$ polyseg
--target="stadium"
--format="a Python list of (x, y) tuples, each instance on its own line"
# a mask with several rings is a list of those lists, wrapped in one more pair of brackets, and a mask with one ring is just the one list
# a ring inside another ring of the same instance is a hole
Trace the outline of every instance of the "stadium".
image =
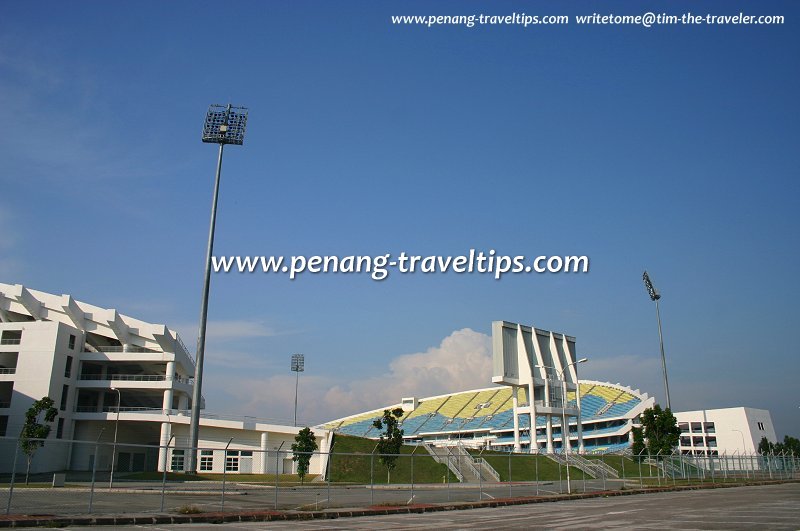
[[(465, 391), (419, 399), (406, 397), (402, 402), (326, 423), (321, 427), (343, 434), (369, 438), (380, 436), (373, 423), (382, 416), (384, 409), (402, 408), (404, 412), (400, 426), (408, 443), (428, 443), (439, 446), (461, 443), (466, 446), (510, 450), (514, 450), (514, 412), (511, 387), (495, 387)], [(643, 410), (653, 405), (654, 398), (618, 384), (585, 380), (580, 383), (583, 451), (587, 453), (617, 452), (629, 448), (634, 420)], [(520, 443), (522, 451), (531, 451), (531, 428), (530, 415), (521, 415), (519, 419)], [(547, 416), (536, 416), (536, 442), (538, 448), (547, 448)], [(561, 451), (561, 420), (553, 420), (554, 450)], [(518, 407), (524, 407), (529, 403), (525, 389), (516, 389)], [(570, 424), (570, 441), (573, 446), (579, 443), (577, 421)], [(570, 405), (577, 401), (573, 391), (567, 398)]]

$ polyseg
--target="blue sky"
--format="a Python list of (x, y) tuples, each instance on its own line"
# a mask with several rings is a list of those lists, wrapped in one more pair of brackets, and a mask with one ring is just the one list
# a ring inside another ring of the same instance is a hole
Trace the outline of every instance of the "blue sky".
[[(379, 283), (366, 276), (219, 274), (213, 277), (204, 393), (212, 411), (291, 419), (294, 381), (288, 369), (291, 353), (305, 353), (307, 369), (301, 380), (300, 418), (313, 423), (418, 396), (490, 385), (490, 321), (504, 319), (576, 335), (579, 354), (590, 358), (580, 376), (630, 384), (663, 400), (655, 311), (640, 280), (645, 268), (659, 287), (673, 406), (677, 410), (745, 405), (771, 409), (778, 433), (799, 436), (797, 307), (800, 108), (798, 8), (794, 2), (473, 2), (282, 1), (217, 3), (205, 2), (6, 2), (0, 22), (0, 91), (7, 115), (0, 136), (0, 278), (63, 294), (180, 330), (187, 345), (194, 346), (216, 150), (198, 139), (208, 104), (233, 102), (251, 108), (245, 145), (226, 149), (215, 252), (220, 255), (464, 254), (471, 248), (513, 255), (589, 255), (590, 273), (504, 276), (396, 274)], [(402, 27), (389, 24), (391, 14), (534, 14), (644, 13), (784, 14), (784, 26), (660, 27)]]

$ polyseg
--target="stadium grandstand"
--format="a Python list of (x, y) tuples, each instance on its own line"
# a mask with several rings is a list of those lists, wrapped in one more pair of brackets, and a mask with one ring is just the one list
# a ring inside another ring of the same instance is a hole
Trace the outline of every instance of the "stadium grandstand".
[[(321, 428), (348, 435), (377, 439), (380, 435), (373, 422), (381, 417), (385, 409), (403, 408), (403, 415), (400, 421), (406, 443), (427, 443), (437, 446), (460, 444), (473, 447), (484, 447), (502, 450), (515, 449), (514, 430), (514, 391), (519, 409), (530, 403), (525, 387), (492, 387), (423, 398), (405, 398), (399, 403), (326, 423)], [(567, 407), (574, 407), (580, 398), (580, 421), (583, 437), (583, 451), (587, 453), (615, 452), (627, 449), (631, 442), (631, 430), (640, 412), (654, 404), (654, 399), (645, 393), (618, 384), (586, 380), (579, 382), (580, 397), (573, 391), (567, 393)], [(530, 415), (519, 415), (520, 450), (531, 451), (531, 426)], [(542, 415), (535, 417), (536, 449), (547, 449), (547, 417)], [(561, 452), (561, 417), (553, 416), (553, 451)], [(568, 421), (571, 445), (579, 444), (577, 417)]]

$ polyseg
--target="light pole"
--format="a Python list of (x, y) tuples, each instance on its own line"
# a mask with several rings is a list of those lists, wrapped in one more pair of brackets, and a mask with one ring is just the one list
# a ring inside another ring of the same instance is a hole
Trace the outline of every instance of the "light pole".
[(121, 404), (121, 392), (118, 388), (112, 387), (111, 388), (112, 391), (116, 391), (118, 395), (118, 401), (116, 411), (116, 417), (114, 435), (112, 450), (111, 470), (110, 475), (109, 485), (109, 489), (113, 489), (113, 480), (115, 463), (117, 440), (118, 429), (120, 408)]
[(296, 373), (296, 386), (295, 391), (294, 414), (294, 426), (297, 427), (297, 407), (298, 395), (299, 373), (304, 371), (304, 354), (294, 354), (291, 358), (291, 370)]
[[(571, 494), (571, 486), (569, 466), (569, 462), (567, 457), (569, 445), (569, 428), (566, 421), (566, 415), (567, 395), (566, 382), (564, 378), (564, 372), (571, 366), (587, 362), (589, 358), (582, 358), (568, 364), (560, 371), (551, 366), (537, 365), (536, 367), (542, 369), (551, 369), (557, 372), (562, 383), (562, 423), (561, 427), (562, 449), (564, 453), (566, 461), (566, 473), (568, 494)], [(535, 426), (535, 422), (532, 418), (532, 431), (535, 437), (536, 430)], [(580, 411), (576, 420), (580, 424)], [(580, 391), (576, 388), (576, 394)]]
[(211, 266), (217, 207), (224, 144), (242, 145), (244, 136), (248, 113), (245, 107), (233, 107), (229, 104), (225, 106), (219, 105), (211, 105), (207, 113), (202, 135), (202, 142), (219, 144), (219, 149), (212, 203), (210, 224), (201, 305), (200, 320), (196, 356), (196, 361), (189, 434), (189, 448), (186, 471), (192, 473), (196, 471), (196, 457), (199, 433), (199, 421), (202, 396), (202, 381), (210, 282)]
[(671, 410), (670, 394), (669, 389), (667, 372), (661, 323), (659, 303), (661, 296), (652, 283), (646, 270), (643, 275), (643, 280), (651, 300), (655, 302), (656, 306), (659, 336), (661, 357), (666, 399), (666, 407)]

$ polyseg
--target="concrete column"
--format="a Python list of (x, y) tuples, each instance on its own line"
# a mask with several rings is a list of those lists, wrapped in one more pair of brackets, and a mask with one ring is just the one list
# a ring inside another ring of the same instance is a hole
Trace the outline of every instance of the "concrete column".
[(167, 468), (168, 462), (168, 455), (169, 451), (166, 447), (171, 437), (171, 424), (167, 422), (161, 423), (159, 456), (158, 459), (158, 471), (162, 472)]
[(170, 388), (164, 390), (162, 408), (164, 412), (171, 413), (173, 398), (173, 390)]
[(514, 434), (514, 447), (516, 452), (521, 452), (520, 433), (519, 428), (518, 407), (517, 388), (512, 386), (512, 411)]
[(165, 372), (166, 376), (166, 381), (171, 383), (174, 379), (175, 373), (175, 363), (174, 361), (170, 361), (166, 363), (166, 368)]
[(260, 447), (261, 451), (260, 456), (261, 456), (260, 465), (260, 474), (267, 474), (268, 458), (268, 445), (269, 435), (266, 431), (261, 433)]
[(189, 396), (183, 393), (179, 395), (178, 402), (178, 415), (185, 415), (185, 413), (189, 408)]
[(528, 384), (528, 391), (530, 412), (530, 421), (531, 425), (530, 432), (530, 438), (531, 442), (529, 450), (531, 454), (539, 454), (539, 447), (537, 439), (536, 415), (537, 417), (534, 395), (534, 388), (532, 384)]
[(552, 416), (547, 414), (546, 421), (546, 445), (547, 453), (554, 453), (553, 439), (553, 435)]

